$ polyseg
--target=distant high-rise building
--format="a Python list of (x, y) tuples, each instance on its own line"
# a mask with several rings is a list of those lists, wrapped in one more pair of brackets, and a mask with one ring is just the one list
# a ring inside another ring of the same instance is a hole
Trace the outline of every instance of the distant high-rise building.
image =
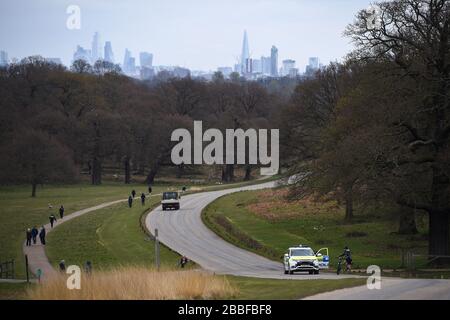
[(155, 72), (153, 68), (146, 67), (142, 67), (141, 65), (140, 72), (140, 76), (141, 80), (149, 80), (155, 77)]
[(312, 69), (317, 70), (319, 69), (319, 58), (317, 57), (310, 57), (309, 60), (309, 65)]
[(243, 43), (241, 57), (240, 66), (241, 64), (241, 73), (244, 74), (248, 73), (248, 61), (250, 58), (249, 48), (247, 32), (245, 29), (244, 34)]
[(112, 45), (110, 41), (106, 41), (108, 42), (105, 42), (104, 51), (104, 60), (111, 63), (114, 63), (114, 56), (112, 48)]
[(85, 49), (79, 45), (78, 45), (75, 52), (74, 53), (73, 57), (73, 61), (79, 60), (83, 60), (88, 63), (91, 63), (91, 51), (86, 49)]
[(310, 57), (309, 59), (309, 63), (306, 67), (306, 68), (305, 72), (307, 76), (311, 76), (315, 74), (315, 72), (319, 70), (321, 64), (319, 62), (319, 58), (317, 57)]
[(183, 78), (190, 77), (190, 70), (186, 68), (179, 67), (175, 67), (173, 70), (173, 75), (178, 78)]
[(150, 68), (152, 67), (153, 59), (153, 54), (146, 52), (141, 52), (140, 55), (140, 66), (142, 67), (146, 67)]
[(100, 38), (100, 34), (97, 32), (95, 32), (93, 38), (91, 52), (92, 58), (91, 56), (92, 63), (94, 63), (98, 60), (99, 60), (103, 59), (102, 52), (102, 47)]
[(295, 60), (287, 59), (288, 60), (283, 60), (283, 64), (282, 71), (283, 69), (282, 75), (285, 76), (289, 76), (291, 72), (292, 69), (295, 69)]
[(261, 59), (261, 73), (265, 75), (271, 75), (271, 57), (266, 57), (262, 56)]
[(298, 68), (291, 68), (289, 71), (289, 72), (288, 76), (292, 78), (296, 78), (298, 76), (299, 72)]
[(7, 52), (2, 50), (1, 52), (0, 50), (0, 66), (5, 66), (9, 64), (8, 54)]
[(252, 62), (252, 73), (262, 73), (262, 69), (261, 60), (255, 59), (253, 59)]
[(272, 46), (271, 51), (271, 73), (270, 71), (271, 76), (275, 77), (278, 76), (278, 49), (274, 46)]
[(253, 60), (250, 58), (249, 58), (245, 60), (245, 64), (244, 66), (243, 73), (244, 75), (253, 73)]
[(135, 58), (131, 56), (131, 52), (127, 49), (125, 49), (125, 53), (124, 57), (123, 68), (122, 68), (124, 73), (128, 75), (133, 75), (136, 73)]

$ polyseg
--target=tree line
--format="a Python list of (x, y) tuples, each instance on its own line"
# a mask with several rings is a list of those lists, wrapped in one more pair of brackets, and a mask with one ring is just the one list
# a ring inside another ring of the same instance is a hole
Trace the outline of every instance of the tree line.
[(315, 79), (304, 82), (297, 87), (290, 101), (290, 105), (283, 109), (280, 121), (284, 131), (285, 156), (296, 170), (306, 173), (292, 189), (292, 196), (326, 195), (331, 193), (345, 205), (347, 221), (352, 219), (354, 202), (392, 204), (398, 207), (401, 222), (399, 232), (408, 234), (417, 232), (414, 217), (414, 211), (425, 211), (429, 218), (429, 254), (434, 255), (449, 255), (450, 195), (450, 2), (442, 0), (397, 0), (378, 3), (379, 13), (374, 19), (373, 12), (361, 11), (353, 24), (349, 25), (345, 32), (353, 41), (356, 48), (349, 55), (345, 62), (332, 64), (317, 74)]
[[(237, 77), (227, 80), (218, 72), (210, 82), (188, 77), (160, 79), (148, 82), (142, 82), (122, 75), (118, 66), (106, 62), (98, 61), (92, 66), (81, 60), (75, 61), (69, 70), (62, 66), (46, 62), (42, 57), (34, 56), (0, 70), (0, 110), (1, 114), (0, 145), (2, 172), (1, 183), (31, 183), (34, 197), (37, 185), (52, 182), (70, 182), (76, 180), (81, 170), (87, 169), (93, 185), (101, 184), (104, 168), (108, 164), (123, 168), (124, 183), (130, 183), (132, 173), (145, 175), (147, 184), (152, 184), (161, 167), (170, 164), (170, 153), (173, 145), (170, 138), (172, 131), (178, 128), (192, 129), (194, 119), (204, 121), (204, 126), (224, 130), (230, 128), (270, 128), (271, 118), (282, 98), (269, 90), (270, 86), (245, 81)], [(234, 165), (227, 165), (222, 167), (222, 180), (228, 182), (234, 180)], [(252, 167), (245, 166), (246, 179), (250, 179)], [(179, 166), (178, 171), (182, 175), (185, 166)]]

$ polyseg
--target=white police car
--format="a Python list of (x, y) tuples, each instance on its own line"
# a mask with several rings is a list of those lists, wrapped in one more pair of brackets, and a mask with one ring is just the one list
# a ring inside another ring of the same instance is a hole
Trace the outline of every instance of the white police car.
[[(297, 247), (292, 247), (288, 249), (288, 251), (284, 256), (284, 274), (292, 274), (295, 272), (309, 272), (309, 274), (319, 274), (320, 269), (327, 269), (329, 263), (328, 248), (323, 248), (316, 252), (311, 248), (307, 246), (301, 245)], [(326, 250), (326, 255), (324, 255), (320, 252), (325, 252)]]

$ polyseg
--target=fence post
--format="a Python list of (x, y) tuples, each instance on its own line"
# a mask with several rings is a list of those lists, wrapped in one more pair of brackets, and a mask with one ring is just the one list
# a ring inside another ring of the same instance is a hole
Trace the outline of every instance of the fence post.
[(28, 261), (28, 257), (29, 256), (25, 255), (25, 259), (26, 273), (26, 278), (28, 284), (29, 282), (29, 270)]
[(155, 229), (154, 233), (155, 237), (155, 260), (157, 271), (159, 271), (160, 267), (160, 249), (158, 235), (158, 229)]

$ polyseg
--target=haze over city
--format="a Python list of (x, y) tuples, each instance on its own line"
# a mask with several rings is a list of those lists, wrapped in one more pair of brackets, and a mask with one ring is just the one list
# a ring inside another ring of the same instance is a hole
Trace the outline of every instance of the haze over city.
[[(185, 2), (180, 0), (158, 1), (87, 1), (14, 0), (0, 2), (0, 49), (8, 52), (9, 57), (18, 59), (37, 54), (45, 57), (60, 58), (65, 65), (70, 65), (77, 44), (90, 49), (94, 32), (99, 32), (102, 42), (111, 41), (116, 63), (123, 63), (125, 48), (129, 49), (137, 61), (141, 52), (152, 52), (154, 65), (169, 65), (185, 67), (194, 70), (215, 70), (219, 67), (232, 67), (240, 60), (243, 32), (247, 29), (250, 57), (258, 59), (262, 56), (269, 56), (273, 44), (279, 49), (279, 65), (283, 59), (296, 60), (299, 71), (304, 71), (310, 57), (317, 56), (324, 65), (331, 61), (340, 60), (352, 47), (348, 39), (341, 35), (347, 24), (353, 21), (355, 12), (368, 7), (371, 1), (359, 0), (335, 1), (327, 0), (313, 1), (233, 0), (221, 3), (202, 0)], [(69, 30), (66, 26), (68, 15), (66, 11), (69, 5), (78, 5), (81, 10), (81, 28), (77, 30)]]

